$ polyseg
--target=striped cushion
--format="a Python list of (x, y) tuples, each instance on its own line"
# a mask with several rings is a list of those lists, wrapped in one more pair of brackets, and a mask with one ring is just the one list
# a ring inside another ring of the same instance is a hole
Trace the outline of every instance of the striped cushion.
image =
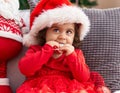
[(87, 64), (90, 66), (91, 70), (98, 71), (101, 73), (104, 78), (107, 85), (112, 91), (112, 92), (120, 89), (120, 8), (112, 8), (110, 9), (83, 9), (90, 19), (91, 23), (91, 27), (90, 32), (86, 38), (84, 40), (81, 47), (85, 55)]

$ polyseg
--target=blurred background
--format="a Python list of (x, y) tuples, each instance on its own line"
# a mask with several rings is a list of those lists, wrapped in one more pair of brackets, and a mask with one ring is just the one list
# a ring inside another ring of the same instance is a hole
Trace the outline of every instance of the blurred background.
[(102, 9), (109, 8), (120, 7), (120, 0), (70, 0), (70, 1), (75, 3), (81, 6), (84, 6), (90, 8), (98, 8)]
[[(69, 0), (74, 4), (76, 4), (80, 6), (80, 7), (93, 8), (97, 8), (102, 9), (111, 8), (120, 7), (120, 0)], [(32, 1), (32, 3), (35, 3), (39, 1), (40, 0), (19, 0), (20, 4), (20, 10), (27, 9), (29, 9), (30, 8), (28, 2), (28, 1)]]
[(120, 7), (120, 0), (97, 0), (98, 5), (94, 7), (97, 8), (102, 8), (100, 9), (109, 8)]

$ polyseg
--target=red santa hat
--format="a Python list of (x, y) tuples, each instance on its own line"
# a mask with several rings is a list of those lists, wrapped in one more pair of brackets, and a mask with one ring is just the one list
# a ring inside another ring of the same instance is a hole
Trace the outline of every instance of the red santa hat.
[(54, 23), (62, 24), (67, 23), (76, 23), (81, 24), (80, 35), (80, 40), (83, 40), (84, 38), (87, 34), (89, 32), (90, 22), (88, 18), (84, 12), (82, 11), (80, 7), (73, 5), (72, 4), (72, 3), (68, 1), (70, 0), (40, 0), (40, 1), (37, 5), (33, 10), (30, 16), (30, 32), (26, 35), (25, 36), (23, 40), (23, 43), (27, 46), (38, 44), (38, 40), (37, 42), (36, 37), (39, 31), (47, 27), (51, 27)]

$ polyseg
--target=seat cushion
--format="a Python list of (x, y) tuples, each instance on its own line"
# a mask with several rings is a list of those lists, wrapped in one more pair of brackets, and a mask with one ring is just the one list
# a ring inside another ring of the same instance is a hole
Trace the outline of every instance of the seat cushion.
[(104, 77), (106, 85), (113, 91), (118, 90), (120, 89), (120, 8), (112, 8), (108, 9), (83, 9), (88, 16), (91, 22), (91, 27), (90, 31), (87, 36), (82, 43), (82, 45), (81, 49), (83, 50), (86, 60), (87, 63), (90, 67), (90, 69), (96, 71), (100, 72), (103, 77)]

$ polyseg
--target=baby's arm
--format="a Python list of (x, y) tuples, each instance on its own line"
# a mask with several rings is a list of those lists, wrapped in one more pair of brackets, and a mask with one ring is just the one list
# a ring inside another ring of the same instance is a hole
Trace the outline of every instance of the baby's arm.
[(19, 64), (19, 68), (22, 73), (26, 76), (30, 76), (35, 74), (38, 70), (40, 70), (43, 65), (47, 62), (52, 55), (53, 54), (53, 50), (52, 47), (46, 44), (42, 47), (38, 46), (40, 45), (32, 46), (30, 47), (23, 58), (20, 60)]
[(66, 60), (69, 67), (75, 79), (81, 82), (84, 82), (88, 81), (88, 80), (90, 76), (90, 72), (88, 66), (86, 65), (84, 57), (81, 50), (75, 50), (74, 52), (67, 56), (66, 57), (67, 60)]
[(83, 82), (87, 81), (90, 77), (90, 72), (88, 66), (86, 65), (84, 57), (81, 50), (74, 50), (74, 46), (73, 46), (69, 44), (64, 44), (64, 45), (59, 47), (59, 51), (63, 51), (60, 53), (64, 53), (66, 55), (66, 59), (65, 59), (67, 64), (70, 69), (71, 73), (72, 73), (74, 78), (79, 81), (82, 82)]

